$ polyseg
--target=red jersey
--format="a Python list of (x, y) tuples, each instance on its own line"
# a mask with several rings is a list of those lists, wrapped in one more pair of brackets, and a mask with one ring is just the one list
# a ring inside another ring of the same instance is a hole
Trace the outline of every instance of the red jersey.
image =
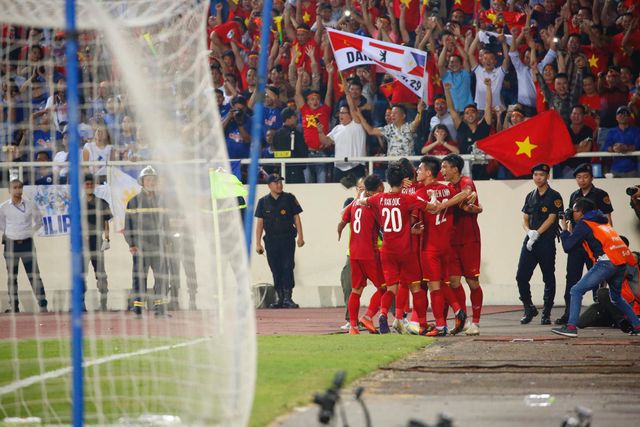
[[(480, 232), (477, 220), (478, 214), (467, 212), (457, 206), (454, 210), (453, 208), (454, 214), (453, 245), (461, 245), (468, 242), (480, 242)], [(476, 193), (476, 188), (474, 183), (470, 177), (466, 176), (462, 176), (460, 180), (457, 184), (450, 184), (454, 188), (457, 194), (458, 193), (467, 188)], [(476, 204), (480, 203), (477, 199), (475, 203)]]
[[(412, 195), (415, 195), (418, 189), (424, 186), (421, 182), (413, 182), (405, 187), (404, 182), (400, 193)], [(411, 244), (411, 253), (418, 253), (420, 249), (420, 236), (418, 235), (410, 234)], [(411, 225), (423, 219), (423, 209), (414, 209), (411, 213), (412, 218)]]
[(379, 228), (376, 210), (370, 206), (358, 206), (354, 200), (343, 212), (342, 221), (349, 223), (351, 232), (349, 246), (349, 255), (351, 260), (376, 260), (378, 250), (377, 243)]
[(329, 129), (329, 121), (331, 113), (331, 109), (327, 105), (322, 105), (318, 108), (314, 110), (309, 107), (306, 103), (300, 110), (302, 118), (302, 125), (305, 142), (310, 149), (317, 150), (320, 148), (320, 142), (317, 123), (320, 122), (325, 130)]
[[(453, 213), (453, 209), (446, 209), (436, 214), (425, 212), (425, 221), (422, 242), (422, 251), (447, 251), (451, 245), (452, 233), (454, 222)], [(436, 202), (441, 203), (447, 201), (457, 194), (456, 190), (451, 186), (436, 182), (425, 186), (418, 190), (417, 196), (429, 202)]]
[(421, 208), (425, 206), (425, 201), (413, 195), (398, 193), (380, 193), (368, 198), (368, 204), (377, 208), (383, 235), (383, 242), (381, 252), (405, 255), (411, 253), (411, 211)]

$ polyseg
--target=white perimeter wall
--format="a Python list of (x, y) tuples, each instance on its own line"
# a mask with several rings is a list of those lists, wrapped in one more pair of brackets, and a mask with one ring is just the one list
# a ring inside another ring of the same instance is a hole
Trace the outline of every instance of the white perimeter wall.
[[(296, 258), (294, 299), (303, 307), (335, 306), (344, 304), (339, 277), (346, 259), (347, 233), (338, 243), (336, 228), (343, 203), (354, 192), (336, 184), (285, 184), (285, 190), (296, 195), (305, 211), (301, 214), (306, 245), (296, 250)], [(479, 217), (482, 240), (481, 282), (484, 289), (485, 304), (519, 304), (515, 276), (519, 253), (524, 235), (521, 210), (526, 194), (533, 189), (532, 181), (480, 181), (476, 183), (484, 211)], [(67, 309), (70, 278), (68, 237), (36, 238), (38, 258), (45, 288), (52, 308), (58, 310)], [(131, 286), (131, 257), (122, 235), (112, 233), (111, 248), (106, 254), (106, 268), (109, 278), (110, 308), (121, 309), (126, 306), (126, 292)], [(615, 209), (613, 217), (615, 229), (630, 238), (632, 249), (640, 249), (638, 221), (629, 205), (629, 199), (624, 192), (625, 188), (640, 181), (632, 179), (602, 179), (595, 182), (597, 186), (608, 191)], [(252, 252), (252, 284), (272, 283), (272, 277), (265, 257)], [(559, 244), (556, 268), (557, 289), (556, 304), (563, 304), (566, 258)], [(34, 308), (34, 301), (22, 266), (19, 277), (21, 308), (27, 310)], [(562, 194), (566, 205), (570, 194), (576, 188), (574, 180), (556, 180), (550, 185)], [(2, 309), (7, 308), (6, 273), (4, 258), (0, 256), (0, 301)], [(543, 285), (540, 273), (537, 269), (532, 280), (532, 291), (535, 303), (542, 304)], [(92, 270), (90, 271), (87, 285), (89, 290), (87, 300), (90, 310), (98, 302)], [(258, 198), (267, 193), (267, 185), (259, 185)], [(0, 195), (0, 201), (8, 199), (8, 193), (5, 188)], [(183, 284), (183, 303), (187, 301)], [(371, 294), (370, 285), (364, 296)]]

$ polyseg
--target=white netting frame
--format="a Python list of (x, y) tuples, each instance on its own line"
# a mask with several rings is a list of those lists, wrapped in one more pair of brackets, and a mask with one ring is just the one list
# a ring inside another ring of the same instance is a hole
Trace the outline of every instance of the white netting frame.
[[(199, 160), (213, 161), (212, 166), (228, 166), (221, 126), (210, 82), (204, 31), (207, 3), (194, 0), (163, 0), (159, 1), (77, 1), (77, 25), (79, 30), (89, 30), (102, 33), (101, 43), (108, 48), (123, 78), (120, 82), (125, 89), (146, 140), (152, 141), (157, 155), (156, 161), (175, 168), (168, 180), (176, 188), (184, 188), (184, 184), (192, 184), (202, 178), (192, 171), (193, 152), (200, 152)], [(216, 356), (209, 388), (196, 387), (195, 394), (206, 397), (208, 393), (217, 394), (220, 404), (216, 405), (216, 414), (203, 413), (192, 418), (206, 424), (214, 419), (218, 425), (247, 425), (255, 379), (255, 326), (249, 287), (248, 268), (239, 223), (218, 218), (220, 225), (211, 222), (211, 201), (201, 188), (175, 192), (176, 204), (180, 207), (208, 213), (191, 215), (188, 225), (190, 233), (198, 238), (195, 248), (211, 254), (215, 262), (198, 260), (198, 274), (218, 285), (199, 289), (199, 302), (203, 309), (200, 321), (212, 323), (205, 334), (214, 336), (205, 345), (210, 353)], [(3, 12), (2, 22), (62, 30), (64, 26), (64, 0), (38, 1), (0, 1), (0, 8)], [(157, 99), (170, 99), (174, 102), (166, 108), (157, 109)], [(223, 210), (236, 205), (233, 200), (217, 202)], [(93, 393), (95, 400), (100, 398), (96, 388), (87, 387), (87, 394)], [(96, 420), (101, 424), (114, 421), (105, 416)], [(175, 151), (176, 145), (190, 149)], [(49, 422), (60, 423), (60, 419), (53, 418)], [(45, 395), (42, 405), (49, 405)], [(202, 411), (202, 405), (193, 405)], [(85, 355), (91, 360), (90, 351)], [(199, 373), (204, 379), (207, 373)]]

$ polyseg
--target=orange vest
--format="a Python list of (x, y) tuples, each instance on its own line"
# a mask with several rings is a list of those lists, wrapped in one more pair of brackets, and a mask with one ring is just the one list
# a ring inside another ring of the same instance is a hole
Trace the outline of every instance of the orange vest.
[[(584, 223), (590, 227), (596, 239), (600, 242), (605, 253), (611, 262), (615, 265), (622, 265), (627, 264), (636, 266), (637, 262), (630, 249), (627, 247), (618, 234), (609, 224), (601, 224), (591, 221), (583, 220)], [(595, 258), (586, 241), (582, 243), (590, 258), (595, 262)]]
[(625, 277), (621, 290), (621, 295), (627, 302), (632, 308), (632, 309), (636, 315), (640, 316), (640, 295), (635, 295), (632, 290), (627, 279)]

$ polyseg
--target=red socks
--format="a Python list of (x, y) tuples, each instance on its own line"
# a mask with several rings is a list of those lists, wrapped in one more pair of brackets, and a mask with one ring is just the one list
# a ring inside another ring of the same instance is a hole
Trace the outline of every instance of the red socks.
[(446, 322), (444, 316), (444, 297), (442, 293), (442, 288), (437, 290), (432, 290), (430, 291), (432, 310), (434, 316), (436, 320), (436, 327), (442, 327), (446, 326)]
[(348, 304), (349, 320), (352, 327), (357, 328), (358, 326), (358, 320), (360, 304), (360, 299), (361, 295), (351, 292), (348, 300)]
[(409, 290), (408, 286), (404, 285), (398, 285), (398, 288), (396, 296), (395, 317), (397, 319), (403, 319), (405, 311), (405, 308), (408, 304), (409, 294)]
[(369, 305), (365, 314), (368, 318), (373, 318), (379, 309), (380, 307), (381, 298), (385, 290), (378, 287), (376, 291), (372, 296), (370, 300)]
[(467, 312), (466, 307), (466, 296), (464, 288), (462, 285), (461, 285), (456, 288), (451, 288), (454, 294), (457, 301), (461, 308), (465, 313)]
[(473, 315), (472, 322), (478, 324), (479, 324), (483, 302), (483, 292), (481, 287), (470, 290), (470, 297), (472, 309), (472, 317)]
[(387, 289), (385, 293), (381, 296), (380, 314), (384, 316), (388, 315), (389, 308), (390, 308), (395, 298), (395, 293)]
[(454, 313), (457, 313), (461, 308), (461, 307), (452, 289), (447, 285), (446, 285), (441, 286), (441, 287), (445, 300), (454, 311)]
[[(416, 316), (418, 320), (425, 319), (426, 324), (426, 317), (427, 301), (426, 292), (420, 288), (417, 292), (412, 293), (413, 299), (413, 305), (414, 309), (413, 312)], [(412, 322), (413, 320), (413, 314), (412, 316)]]

